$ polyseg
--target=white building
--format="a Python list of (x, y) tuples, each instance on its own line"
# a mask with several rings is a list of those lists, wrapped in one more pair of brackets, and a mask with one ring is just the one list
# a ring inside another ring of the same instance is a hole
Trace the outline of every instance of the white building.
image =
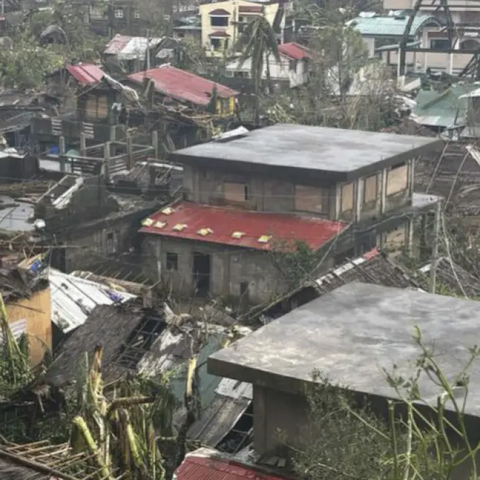
[[(270, 77), (272, 81), (280, 81), (289, 82), (289, 86), (293, 88), (307, 83), (309, 74), (309, 63), (311, 59), (311, 55), (308, 48), (296, 43), (292, 43), (279, 44), (278, 48), (280, 59), (280, 63), (271, 55), (268, 56), (268, 67), (270, 71)], [(246, 59), (243, 63), (239, 60), (235, 60), (229, 63), (226, 68), (226, 76), (238, 78), (251, 78), (251, 59)], [(267, 58), (263, 68), (262, 79), (267, 79)]]

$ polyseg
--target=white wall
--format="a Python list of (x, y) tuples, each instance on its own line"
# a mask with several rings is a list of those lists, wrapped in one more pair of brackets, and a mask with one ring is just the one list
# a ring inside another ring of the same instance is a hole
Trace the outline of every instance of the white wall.
[[(270, 78), (273, 80), (284, 81), (288, 81), (291, 88), (299, 86), (306, 83), (308, 79), (307, 62), (303, 60), (296, 61), (296, 70), (290, 70), (290, 58), (280, 55), (280, 62), (277, 62), (274, 57), (270, 55), (268, 61), (270, 69)], [(251, 59), (247, 59), (242, 65), (237, 60), (228, 64), (226, 68), (228, 72), (236, 72), (240, 71), (250, 73), (251, 71)], [(265, 61), (262, 75), (262, 79), (266, 79), (267, 62)]]

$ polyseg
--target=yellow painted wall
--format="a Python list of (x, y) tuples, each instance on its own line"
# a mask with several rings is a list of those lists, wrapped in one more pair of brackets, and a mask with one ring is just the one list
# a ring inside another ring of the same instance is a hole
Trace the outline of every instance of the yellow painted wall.
[(26, 332), (29, 338), (30, 352), (30, 362), (32, 366), (37, 365), (43, 358), (46, 346), (50, 350), (52, 346), (51, 307), (51, 295), (50, 288), (45, 289), (36, 293), (30, 299), (23, 299), (6, 305), (7, 314), (9, 323), (13, 323), (22, 320), (26, 320)]
[[(201, 17), (202, 37), (202, 46), (206, 49), (208, 54), (214, 56), (222, 56), (222, 52), (212, 52), (210, 49), (210, 34), (216, 31), (225, 31), (229, 36), (229, 45), (230, 49), (235, 44), (239, 37), (237, 25), (239, 14), (238, 10), (240, 6), (258, 6), (260, 4), (243, 0), (233, 0), (200, 5), (199, 9)], [(221, 9), (226, 11), (230, 14), (228, 27), (213, 27), (210, 23), (210, 12), (217, 9)], [(264, 16), (272, 26), (278, 7), (278, 3), (264, 5)], [(240, 14), (246, 16), (247, 14)]]

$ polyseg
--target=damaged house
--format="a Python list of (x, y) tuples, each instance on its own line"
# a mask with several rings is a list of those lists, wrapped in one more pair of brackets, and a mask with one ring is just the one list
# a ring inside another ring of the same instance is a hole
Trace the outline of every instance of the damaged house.
[(134, 195), (118, 195), (108, 192), (103, 175), (94, 175), (86, 177), (66, 175), (38, 199), (35, 206), (35, 216), (37, 220), (37, 226), (41, 229), (43, 241), (50, 243), (53, 249), (52, 265), (62, 271), (69, 272), (73, 270), (84, 269), (109, 259), (116, 259), (122, 252), (127, 252), (135, 246), (138, 226), (146, 212), (151, 212), (162, 202), (154, 199), (150, 200)]
[(148, 131), (155, 127), (159, 131), (159, 138), (164, 141), (167, 152), (204, 141), (212, 137), (217, 130), (217, 126), (223, 126), (232, 120), (236, 112), (236, 100), (238, 92), (220, 84), (191, 73), (169, 65), (165, 65), (151, 70), (135, 73), (128, 76), (125, 84), (136, 89), (141, 97), (147, 104), (148, 117), (144, 115), (140, 117)]
[(436, 206), (436, 198), (413, 193), (413, 171), (416, 158), (440, 143), (436, 139), (388, 134), (291, 125), (276, 125), (219, 141), (215, 141), (176, 151), (170, 158), (184, 166), (184, 198), (144, 220), (142, 229), (145, 272), (156, 280), (161, 280), (175, 293), (188, 296), (194, 293), (240, 298), (253, 303), (262, 303), (292, 288), (274, 261), (300, 241), (318, 256), (318, 263), (325, 269), (377, 247), (392, 251), (401, 249), (414, 250), (414, 223), (416, 218)]
[(85, 354), (92, 355), (96, 346), (103, 345), (103, 378), (107, 381), (113, 381), (130, 372), (137, 372), (147, 377), (161, 380), (163, 375), (170, 376), (169, 387), (177, 402), (179, 409), (176, 416), (178, 423), (185, 413), (181, 407), (184, 401), (187, 365), (191, 359), (195, 358), (195, 387), (199, 394), (198, 414), (212, 402), (221, 379), (207, 374), (206, 361), (209, 355), (218, 350), (226, 343), (248, 329), (231, 330), (211, 323), (206, 329), (203, 322), (190, 319), (178, 319), (166, 305), (156, 309), (143, 306), (141, 302), (132, 299), (122, 304), (97, 306), (88, 317), (85, 323), (75, 330), (60, 348), (54, 362), (47, 373), (47, 381), (56, 386), (66, 386), (74, 381), (78, 367), (84, 360)]

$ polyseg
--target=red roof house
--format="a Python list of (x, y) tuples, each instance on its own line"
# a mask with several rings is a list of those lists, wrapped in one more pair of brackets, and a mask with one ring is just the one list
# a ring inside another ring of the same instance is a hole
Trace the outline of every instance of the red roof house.
[(311, 54), (309, 49), (299, 44), (294, 42), (285, 43), (278, 46), (278, 50), (281, 55), (284, 55), (294, 60), (300, 60), (307, 59), (311, 58)]
[(306, 217), (284, 214), (248, 211), (225, 207), (218, 207), (190, 202), (180, 201), (152, 215), (144, 221), (140, 232), (182, 239), (199, 241), (260, 250), (269, 250), (280, 242), (283, 244), (287, 242), (303, 241), (313, 250), (317, 250), (330, 240), (336, 237), (345, 227), (345, 223), (332, 221), (315, 217)]
[(230, 460), (220, 457), (218, 452), (206, 449), (200, 449), (186, 456), (183, 462), (176, 471), (174, 477), (177, 480), (287, 480), (287, 477), (265, 473), (252, 467)]
[(226, 99), (238, 95), (238, 92), (227, 87), (191, 73), (168, 65), (167, 65), (141, 72), (134, 73), (128, 76), (129, 81), (139, 84), (143, 84), (145, 77), (151, 79), (157, 92), (182, 102), (187, 102), (196, 105), (205, 107), (210, 103), (212, 91), (216, 88), (216, 93), (218, 97)]
[(79, 64), (77, 65), (70, 65), (66, 67), (67, 71), (77, 80), (77, 82), (83, 85), (93, 85), (100, 82), (104, 76), (104, 72), (98, 66), (91, 64)]

